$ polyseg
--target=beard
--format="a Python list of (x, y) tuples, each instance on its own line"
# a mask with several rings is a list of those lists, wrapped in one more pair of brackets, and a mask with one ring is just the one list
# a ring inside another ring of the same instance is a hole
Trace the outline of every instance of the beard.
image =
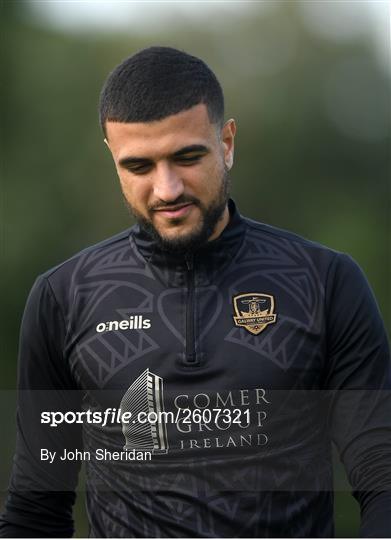
[[(171, 206), (188, 203), (192, 203), (200, 209), (201, 213), (201, 217), (199, 223), (189, 232), (180, 236), (168, 237), (162, 236), (154, 225), (152, 219), (147, 218), (141, 214), (124, 198), (125, 205), (136, 220), (139, 225), (151, 238), (161, 250), (177, 254), (185, 252), (194, 252), (208, 242), (223, 214), (228, 202), (230, 185), (228, 173), (228, 169), (224, 168), (221, 180), (220, 188), (215, 198), (207, 205), (205, 205), (195, 197), (184, 195), (169, 203), (159, 203), (158, 206), (160, 210), (167, 206)], [(172, 224), (181, 223), (181, 218), (171, 220)], [(148, 208), (149, 213), (153, 213), (154, 207)]]

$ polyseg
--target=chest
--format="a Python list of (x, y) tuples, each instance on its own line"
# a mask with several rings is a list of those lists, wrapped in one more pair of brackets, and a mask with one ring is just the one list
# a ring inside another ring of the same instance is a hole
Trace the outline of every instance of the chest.
[(75, 298), (66, 353), (73, 371), (81, 387), (126, 390), (146, 368), (164, 378), (168, 385), (190, 385), (192, 389), (230, 390), (265, 386), (271, 388), (316, 387), (323, 365), (324, 347), (323, 294), (315, 279), (306, 271), (281, 274), (260, 265), (233, 265), (230, 271), (205, 280), (205, 275), (195, 269), (179, 274), (174, 286), (169, 286), (153, 275), (140, 275), (126, 276), (121, 281), (101, 283), (98, 293), (82, 294)]
[[(300, 429), (296, 429), (294, 440), (304, 432), (312, 433), (307, 424), (312, 421), (310, 401), (299, 394), (301, 390), (316, 389), (319, 385), (324, 359), (323, 345), (322, 292), (308, 273), (285, 275), (258, 265), (234, 265), (230, 270), (208, 278), (196, 269), (177, 276), (174, 285), (169, 286), (156, 276), (135, 274), (120, 281), (101, 284), (99, 296), (80, 295), (74, 306), (73, 335), (66, 349), (69, 361), (80, 387), (87, 390), (86, 406), (103, 410), (109, 408), (131, 413), (138, 426), (118, 425), (115, 433), (119, 446), (125, 441), (129, 449), (148, 447), (159, 453), (169, 447), (174, 451), (208, 452), (210, 447), (225, 452), (229, 449), (270, 446), (270, 441), (281, 446), (281, 437), (287, 437), (289, 426), (300, 418)], [(151, 414), (170, 414), (164, 420), (139, 423), (139, 415)], [(100, 430), (98, 439), (105, 433)]]

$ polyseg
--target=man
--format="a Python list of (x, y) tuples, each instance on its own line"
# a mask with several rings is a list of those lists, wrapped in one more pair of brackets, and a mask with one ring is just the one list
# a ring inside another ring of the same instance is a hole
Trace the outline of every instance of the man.
[(152, 46), (123, 61), (109, 76), (101, 93), (100, 116), (106, 144), (112, 154), (125, 200), (139, 224), (127, 231), (87, 249), (38, 278), (28, 300), (22, 324), (19, 367), (18, 440), (8, 498), (1, 528), (3, 536), (70, 536), (73, 532), (71, 511), (80, 463), (84, 460), (87, 470), (87, 507), (92, 537), (329, 537), (333, 535), (331, 440), (335, 441), (361, 509), (361, 536), (388, 537), (391, 533), (391, 420), (390, 407), (391, 367), (385, 331), (375, 301), (361, 270), (349, 257), (284, 231), (242, 217), (229, 195), (228, 172), (233, 165), (235, 121), (224, 121), (223, 93), (215, 76), (202, 60), (175, 49)]

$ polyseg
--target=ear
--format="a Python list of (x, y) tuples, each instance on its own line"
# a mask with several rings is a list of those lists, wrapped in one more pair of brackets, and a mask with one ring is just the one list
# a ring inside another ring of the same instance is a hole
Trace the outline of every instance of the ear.
[(236, 132), (236, 124), (234, 119), (229, 119), (224, 125), (221, 131), (221, 141), (223, 150), (224, 160), (226, 166), (229, 171), (232, 168), (234, 156), (234, 139)]
[(114, 162), (115, 167), (117, 172), (118, 177), (119, 175), (118, 168), (112, 151), (108, 140), (106, 136), (104, 139), (104, 143), (109, 151)]

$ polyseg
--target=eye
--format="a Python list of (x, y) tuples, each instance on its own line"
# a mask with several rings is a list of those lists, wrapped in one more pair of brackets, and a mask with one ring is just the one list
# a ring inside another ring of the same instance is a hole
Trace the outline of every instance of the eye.
[(199, 162), (203, 156), (203, 154), (189, 154), (191, 155), (187, 155), (177, 156), (175, 159), (176, 162), (185, 165), (190, 165)]
[(151, 165), (146, 163), (144, 164), (132, 165), (128, 165), (126, 168), (127, 171), (133, 174), (140, 175), (147, 174), (151, 169)]

